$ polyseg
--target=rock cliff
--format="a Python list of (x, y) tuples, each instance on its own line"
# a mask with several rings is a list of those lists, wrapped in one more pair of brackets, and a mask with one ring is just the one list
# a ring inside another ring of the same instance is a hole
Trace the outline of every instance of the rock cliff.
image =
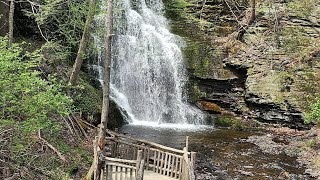
[(308, 128), (304, 123), (304, 112), (308, 111), (308, 104), (313, 100), (320, 88), (320, 69), (320, 50), (319, 46), (320, 40), (320, 2), (315, 0), (291, 1), (276, 1), (272, 4), (268, 1), (256, 1), (256, 19), (247, 29), (241, 42), (235, 38), (248, 10), (248, 2), (244, 1), (237, 2), (226, 0), (183, 1), (169, 0), (166, 4), (167, 16), (172, 19), (172, 30), (179, 35), (185, 37), (187, 42), (185, 53), (192, 83), (193, 99), (196, 105), (203, 110), (213, 114), (229, 112), (243, 117), (256, 119), (261, 121), (282, 124), (294, 128)]

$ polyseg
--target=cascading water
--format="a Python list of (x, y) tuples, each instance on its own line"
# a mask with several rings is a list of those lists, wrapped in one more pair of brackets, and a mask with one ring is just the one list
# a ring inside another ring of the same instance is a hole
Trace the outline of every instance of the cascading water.
[[(111, 77), (111, 97), (126, 113), (129, 122), (136, 124), (161, 124), (165, 123), (184, 124), (201, 124), (204, 118), (201, 112), (187, 103), (183, 95), (184, 82), (187, 80), (183, 63), (183, 56), (181, 50), (182, 39), (177, 36), (170, 33), (167, 27), (167, 21), (163, 14), (163, 3), (159, 0), (119, 0), (115, 11), (114, 25), (116, 28), (112, 46), (113, 55)], [(96, 46), (98, 50), (97, 58), (100, 65), (102, 59), (103, 35), (100, 30), (100, 36), (97, 32), (94, 37)], [(95, 17), (96, 26), (104, 27), (102, 14)], [(95, 66), (101, 80), (102, 75), (101, 66)]]

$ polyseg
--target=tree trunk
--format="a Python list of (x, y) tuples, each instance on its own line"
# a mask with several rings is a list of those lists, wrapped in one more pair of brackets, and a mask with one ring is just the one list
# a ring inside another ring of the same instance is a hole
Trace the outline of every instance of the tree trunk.
[(0, 0), (0, 36), (6, 36), (8, 32), (8, 27), (9, 11), (9, 1), (5, 0)]
[[(111, 51), (111, 44), (113, 33), (112, 35), (113, 23), (113, 0), (109, 0), (108, 3), (108, 8), (107, 12), (108, 12), (106, 23), (107, 31), (106, 30), (105, 43), (105, 56), (106, 58), (104, 62), (104, 66), (103, 87), (103, 102), (101, 116), (101, 121), (98, 136), (98, 150), (104, 151), (103, 150), (104, 148), (106, 143), (105, 141), (105, 137), (106, 133), (108, 120), (109, 106), (109, 99), (110, 83), (110, 79)], [(93, 164), (94, 174), (94, 178), (96, 179), (100, 179), (100, 177), (102, 166), (101, 161), (98, 161), (98, 163)], [(102, 152), (97, 152), (98, 156)]]
[(256, 11), (256, 0), (250, 0), (249, 5), (249, 6), (248, 12), (245, 18), (245, 23), (241, 24), (240, 25), (240, 30), (239, 28), (237, 39), (241, 41), (243, 41), (243, 37), (245, 33), (251, 24), (255, 21)]
[(252, 24), (254, 21), (256, 17), (256, 0), (250, 0), (250, 5), (249, 3), (250, 9), (250, 14), (251, 14), (249, 18), (248, 25)]
[(105, 39), (105, 49), (106, 53), (105, 56), (106, 58), (104, 62), (104, 67), (103, 88), (103, 103), (101, 117), (101, 121), (98, 138), (99, 146), (102, 150), (103, 149), (105, 144), (104, 142), (107, 126), (108, 121), (109, 101), (110, 80), (110, 76), (111, 56), (111, 45), (113, 24), (112, 19), (113, 21), (113, 0), (109, 0), (108, 3), (108, 15), (106, 24), (107, 28), (107, 31)]
[(8, 34), (9, 38), (8, 47), (11, 47), (13, 42), (13, 29), (14, 13), (14, 9), (15, 3), (14, 5), (15, 1), (13, 0), (11, 0), (10, 3), (9, 19), (9, 36)]
[[(103, 88), (103, 103), (101, 117), (101, 121), (98, 138), (98, 145), (101, 150), (103, 150), (105, 146), (106, 142), (105, 141), (105, 137), (107, 126), (108, 121), (109, 105), (109, 101), (110, 81), (110, 77), (111, 55), (111, 43), (112, 39), (113, 19), (113, 0), (109, 0), (108, 3), (108, 14), (106, 24), (107, 30), (105, 40), (105, 49), (106, 53), (105, 56), (106, 58), (104, 62), (104, 67)], [(97, 174), (100, 175), (100, 167), (98, 167)]]
[(75, 85), (80, 71), (81, 65), (82, 67), (83, 60), (85, 57), (86, 50), (89, 38), (89, 32), (91, 21), (92, 21), (95, 9), (95, 0), (90, 0), (89, 3), (89, 10), (86, 21), (85, 26), (83, 32), (82, 39), (81, 39), (77, 55), (70, 77), (69, 82), (70, 85)]

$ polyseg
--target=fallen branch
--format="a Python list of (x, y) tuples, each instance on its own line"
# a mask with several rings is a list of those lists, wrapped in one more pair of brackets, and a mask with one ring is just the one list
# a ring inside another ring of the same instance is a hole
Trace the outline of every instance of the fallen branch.
[(82, 133), (85, 137), (87, 140), (88, 138), (88, 137), (85, 131), (80, 123), (76, 118), (75, 120), (80, 129)]
[(13, 180), (18, 178), (19, 174), (18, 173), (14, 173), (13, 176), (12, 176), (8, 178), (3, 179), (5, 180)]
[(74, 135), (74, 132), (70, 125), (66, 119), (67, 118), (65, 118), (61, 116), (61, 117), (65, 122), (65, 123), (67, 126), (71, 134)]
[(47, 146), (55, 152), (64, 163), (68, 162), (67, 161), (66, 158), (61, 154), (63, 153), (61, 153), (52, 145), (47, 141), (41, 137), (41, 133), (39, 128), (38, 134), (38, 138), (44, 142)]
[(85, 131), (80, 123), (77, 118), (78, 117), (76, 117), (73, 115), (71, 115), (73, 119), (74, 121), (75, 119), (75, 121), (83, 135), (86, 137), (84, 138), (88, 138), (88, 137)]
[(95, 126), (89, 123), (84, 120), (80, 119), (81, 122), (89, 126), (94, 129), (97, 128)]
[(73, 128), (75, 133), (79, 140), (80, 139), (81, 139), (80, 135), (79, 135), (75, 126), (71, 117), (69, 115), (68, 118)]

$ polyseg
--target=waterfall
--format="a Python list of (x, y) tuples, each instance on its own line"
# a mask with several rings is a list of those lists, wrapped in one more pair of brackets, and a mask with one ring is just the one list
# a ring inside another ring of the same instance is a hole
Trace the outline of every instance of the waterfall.
[[(167, 19), (163, 15), (164, 6), (161, 0), (119, 0), (115, 8), (115, 16), (114, 20), (115, 32), (112, 46), (113, 56), (111, 70), (111, 99), (117, 103), (126, 113), (129, 122), (135, 124), (166, 124), (170, 123), (179, 124), (202, 124), (204, 117), (200, 110), (188, 104), (184, 95), (183, 89), (187, 80), (182, 51), (183, 40), (179, 37), (169, 32)], [(93, 37), (97, 52), (98, 65), (93, 67), (98, 74), (98, 78), (102, 81), (102, 70), (101, 66), (103, 58), (103, 31), (97, 30)], [(100, 14), (95, 17), (96, 29), (103, 29), (105, 14)], [(106, 8), (101, 4), (102, 11)]]

